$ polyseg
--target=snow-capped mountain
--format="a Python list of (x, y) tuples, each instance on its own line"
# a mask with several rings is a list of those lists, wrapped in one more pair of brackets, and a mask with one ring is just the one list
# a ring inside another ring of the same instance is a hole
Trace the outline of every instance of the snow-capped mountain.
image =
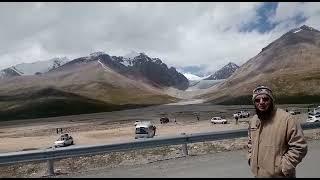
[(0, 79), (5, 78), (17, 76), (21, 76), (23, 73), (18, 70), (14, 67), (10, 67), (12, 68), (7, 68), (0, 71)]
[(289, 30), (289, 34), (290, 32), (294, 33), (297, 33), (304, 30), (308, 31), (319, 32), (320, 32), (320, 31), (311, 27), (304, 25), (298, 28), (294, 29), (293, 29), (290, 31)]
[[(172, 103), (178, 100), (177, 98), (170, 96), (164, 92), (166, 84), (160, 83), (170, 83), (176, 86), (180, 85), (182, 80), (179, 79), (179, 74), (172, 73), (172, 68), (167, 69), (163, 68), (165, 66), (153, 63), (145, 57), (141, 57), (141, 63), (135, 62), (138, 67), (133, 69), (136, 66), (130, 67), (126, 67), (113, 58), (106, 54), (96, 53), (89, 56), (76, 59), (41, 75), (19, 76), (12, 78), (2, 79), (0, 82), (0, 87), (1, 107), (0, 119), (17, 119), (38, 118), (56, 116), (61, 116), (88, 113), (104, 112), (162, 104)], [(115, 67), (124, 67), (125, 72), (119, 73)], [(163, 82), (161, 78), (169, 78), (163, 80), (169, 80)], [(179, 84), (174, 84), (176, 80)], [(142, 62), (145, 58), (146, 62)], [(114, 66), (111, 66), (112, 62)]]
[(159, 58), (151, 58), (143, 53), (136, 54), (134, 52), (127, 55), (125, 57), (121, 56), (111, 56), (105, 53), (101, 52), (96, 52), (98, 53), (93, 53), (89, 56), (77, 58), (52, 71), (63, 71), (74, 68), (88, 63), (97, 62), (104, 66), (109, 68), (123, 75), (133, 77), (137, 79), (144, 79), (148, 81), (148, 83), (152, 84), (156, 86), (174, 87), (180, 89), (184, 89), (188, 88), (189, 82), (187, 78), (182, 74), (176, 71), (177, 70), (173, 67), (168, 68), (166, 64), (162, 62)]
[(4, 69), (0, 71), (0, 77), (4, 78), (5, 77), (19, 76), (26, 75), (34, 75), (37, 73), (44, 73), (61, 66), (70, 61), (68, 58), (64, 57), (60, 58), (55, 58), (45, 61), (39, 61), (31, 63), (23, 63)]
[(239, 67), (239, 66), (234, 63), (231, 62), (229, 63), (219, 70), (217, 71), (213, 74), (204, 80), (215, 80), (226, 79), (232, 75)]
[(189, 81), (184, 75), (180, 73), (173, 67), (169, 67), (158, 58), (151, 58), (143, 53), (137, 53), (133, 51), (128, 54), (124, 56), (110, 56), (104, 52), (96, 52), (92, 53), (87, 56), (74, 59), (75, 60), (70, 60), (66, 58), (56, 58), (46, 61), (40, 61), (32, 63), (24, 63), (2, 70), (0, 74), (2, 78), (8, 77), (28, 75), (36, 75), (46, 73), (53, 73), (57, 71), (61, 71), (65, 72), (84, 65), (94, 63), (99, 63), (105, 68), (109, 68), (121, 74), (134, 79), (144, 81), (156, 87), (173, 87), (178, 89), (183, 90), (187, 89), (189, 85)]
[(96, 57), (100, 55), (104, 54), (104, 52), (100, 51), (92, 53), (91, 53), (89, 57), (88, 55), (88, 59), (90, 57)]

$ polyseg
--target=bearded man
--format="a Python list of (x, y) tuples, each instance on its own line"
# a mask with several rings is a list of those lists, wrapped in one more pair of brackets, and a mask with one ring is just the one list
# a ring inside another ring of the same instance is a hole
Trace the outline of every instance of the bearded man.
[(287, 112), (275, 106), (274, 101), (274, 97), (271, 89), (265, 86), (259, 86), (253, 90), (252, 100), (257, 114), (250, 119), (248, 133), (248, 163), (254, 176), (257, 177), (296, 177), (296, 168), (305, 156), (308, 150), (306, 141), (300, 123)]

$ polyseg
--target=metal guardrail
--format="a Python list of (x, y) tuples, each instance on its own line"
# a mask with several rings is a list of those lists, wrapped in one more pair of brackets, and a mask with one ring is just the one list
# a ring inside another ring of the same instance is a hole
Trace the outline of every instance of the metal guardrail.
[(301, 124), (302, 129), (304, 130), (315, 129), (320, 128), (320, 122), (316, 122), (312, 123), (305, 123)]
[[(159, 147), (167, 145), (177, 145), (182, 144), (184, 155), (188, 155), (187, 144), (190, 143), (228, 139), (238, 138), (247, 136), (248, 130), (246, 129), (241, 129), (237, 130), (232, 130), (215, 132), (203, 133), (187, 134), (183, 134), (179, 136), (159, 138), (148, 139), (138, 140), (128, 142), (112, 144), (100, 145), (80, 146), (60, 148), (54, 149), (36, 150), (24, 151), (20, 152), (0, 153), (0, 165), (8, 165), (18, 163), (27, 162), (31, 162), (48, 161), (48, 175), (54, 175), (53, 161), (55, 160), (79, 156), (86, 156), (95, 155), (112, 152), (126, 151), (140, 149), (148, 148)], [(305, 123), (300, 126), (305, 130), (320, 128), (320, 122), (313, 123)]]

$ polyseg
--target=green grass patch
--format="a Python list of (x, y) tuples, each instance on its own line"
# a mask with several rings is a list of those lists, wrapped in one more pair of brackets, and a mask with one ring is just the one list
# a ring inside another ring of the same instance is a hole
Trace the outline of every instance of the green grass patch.
[(74, 94), (54, 89), (45, 89), (38, 92), (31, 94), (21, 94), (16, 96), (12, 96), (2, 97), (0, 107), (0, 121), (5, 121), (9, 120), (22, 119), (43, 118), (61, 116), (81, 114), (95, 113), (100, 112), (106, 112), (129, 109), (149, 106), (153, 104), (128, 104), (120, 105), (112, 104), (84, 97)]
[(24, 119), (41, 118), (61, 116), (93, 113), (114, 111), (133, 108), (144, 107), (148, 105), (138, 105), (134, 104), (118, 105), (103, 103), (96, 101), (92, 100), (72, 99), (66, 99), (46, 98), (44, 99), (38, 99), (34, 101), (26, 102), (21, 102), (17, 107), (6, 110), (0, 111), (0, 120), (2, 121), (18, 119)]

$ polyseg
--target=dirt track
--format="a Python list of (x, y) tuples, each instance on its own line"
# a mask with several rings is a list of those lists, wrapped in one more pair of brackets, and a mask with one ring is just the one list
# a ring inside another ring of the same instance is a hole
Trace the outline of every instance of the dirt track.
[[(44, 148), (52, 146), (55, 139), (59, 136), (53, 132), (54, 129), (43, 126), (33, 126), (33, 128), (10, 128), (2, 131), (0, 135), (0, 152), (17, 151), (25, 149)], [(109, 127), (104, 129), (103, 130), (101, 126), (95, 130), (93, 124), (89, 123), (85, 125), (70, 126), (66, 128), (70, 134), (75, 138), (75, 144), (80, 145), (98, 144), (119, 142), (128, 141), (134, 140), (134, 128), (133, 124), (127, 124), (122, 127), (118, 127), (114, 124), (114, 128)], [(161, 136), (178, 135), (182, 133), (191, 133), (204, 132), (217, 131), (238, 128), (243, 128), (248, 125), (245, 123), (240, 123), (237, 127), (232, 121), (230, 124), (222, 125), (214, 125), (207, 121), (199, 121), (201, 122), (187, 124), (171, 122), (163, 125), (157, 124), (157, 132), (156, 136)], [(91, 125), (92, 130), (84, 131)], [(77, 132), (75, 129), (81, 130)], [(15, 131), (16, 133), (12, 132)]]

